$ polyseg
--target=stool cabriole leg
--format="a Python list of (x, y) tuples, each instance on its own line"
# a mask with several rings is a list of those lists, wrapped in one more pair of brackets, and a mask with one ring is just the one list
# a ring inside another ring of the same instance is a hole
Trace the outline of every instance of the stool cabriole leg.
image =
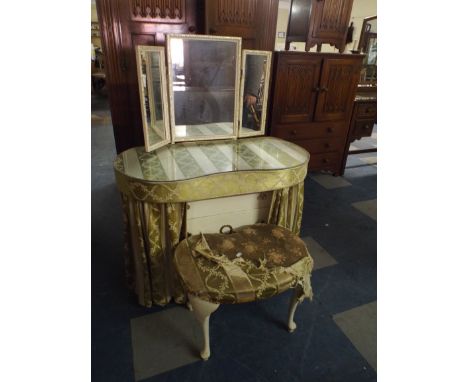
[(302, 300), (303, 296), (303, 291), (301, 287), (297, 286), (294, 291), (291, 299), (290, 302), (288, 318), (288, 328), (289, 332), (293, 332), (297, 327), (296, 323), (294, 321), (294, 315), (297, 307)]
[(203, 360), (207, 360), (210, 356), (210, 350), (209, 327), (209, 320), (210, 316), (220, 305), (203, 300), (193, 295), (188, 294), (189, 301), (193, 309), (193, 313), (202, 326), (204, 338), (204, 346), (200, 354)]

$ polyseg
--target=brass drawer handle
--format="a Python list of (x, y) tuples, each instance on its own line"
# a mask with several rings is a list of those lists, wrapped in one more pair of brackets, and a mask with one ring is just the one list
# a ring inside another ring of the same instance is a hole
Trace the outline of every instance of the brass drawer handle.
[(294, 130), (290, 131), (290, 134), (293, 135), (297, 135), (297, 130)]
[(323, 157), (322, 162), (326, 164), (327, 163), (329, 163), (329, 159), (328, 158), (324, 158)]
[(369, 129), (370, 127), (370, 125), (366, 124), (364, 127), (364, 129)]
[[(231, 234), (233, 231), (233, 229), (231, 225), (225, 225), (221, 226), (221, 227), (219, 231), (222, 234)], [(225, 228), (229, 228), (229, 231), (228, 232), (224, 231)]]
[(321, 91), (322, 90), (324, 92), (328, 92), (328, 88), (326, 87), (322, 87)]

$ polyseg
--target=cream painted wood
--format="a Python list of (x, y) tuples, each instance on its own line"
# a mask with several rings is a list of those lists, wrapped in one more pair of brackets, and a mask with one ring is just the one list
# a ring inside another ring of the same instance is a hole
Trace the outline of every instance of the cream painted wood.
[(188, 218), (193, 218), (220, 214), (232, 211), (234, 204), (238, 210), (248, 210), (254, 208), (260, 208), (269, 207), (271, 200), (271, 192), (264, 193), (255, 193), (244, 195), (220, 198), (191, 202), (189, 204)]
[(255, 209), (248, 211), (234, 211), (236, 212), (222, 214), (191, 219), (187, 219), (187, 230), (190, 234), (209, 233), (218, 233), (222, 225), (229, 225), (235, 228), (240, 226), (254, 224), (263, 222), (266, 223), (268, 216), (269, 209), (265, 208), (263, 209)]
[(230, 225), (234, 228), (239, 226), (263, 222), (267, 222), (272, 193), (259, 193), (229, 197), (192, 202), (188, 203), (187, 218), (187, 231), (192, 234), (205, 233), (218, 233), (221, 226), (226, 224)]
[[(187, 305), (191, 311), (193, 311), (195, 317), (202, 327), (204, 340), (203, 348), (200, 353), (201, 358), (206, 361), (211, 356), (210, 345), (209, 322), (211, 314), (219, 308), (220, 304), (209, 302), (201, 299), (192, 294), (188, 294), (188, 301)], [(293, 294), (290, 304), (288, 318), (288, 328), (289, 332), (293, 332), (298, 327), (294, 321), (294, 315), (297, 308), (303, 297), (303, 292), (301, 287), (297, 286)]]
[[(139, 90), (144, 139), (145, 145), (145, 150), (149, 152), (166, 145), (171, 142), (169, 123), (166, 76), (165, 55), (164, 47), (150, 46), (142, 46), (138, 45), (136, 49), (137, 74)], [(155, 108), (153, 82), (151, 68), (151, 53), (157, 53), (158, 57), (160, 72), (160, 77), (162, 104), (162, 116), (156, 115)], [(165, 137), (158, 142), (152, 142), (150, 138), (150, 134), (149, 130), (154, 126), (159, 118), (162, 120)], [(145, 103), (145, 86), (148, 94), (150, 113), (150, 127), (148, 124)], [(143, 73), (143, 64), (142, 57), (144, 57), (146, 78)]]
[(303, 294), (301, 287), (296, 287), (291, 299), (290, 304), (288, 316), (288, 328), (289, 332), (293, 332), (297, 327), (296, 323), (294, 321), (294, 315), (297, 308), (297, 307), (301, 301), (301, 296), (302, 298)]
[(203, 348), (200, 353), (200, 355), (203, 360), (207, 360), (210, 356), (210, 346), (209, 327), (209, 323), (210, 315), (220, 306), (217, 304), (202, 300), (195, 296), (188, 293), (188, 296), (190, 303), (193, 308), (193, 312), (196, 318), (202, 326), (204, 340), (204, 344)]

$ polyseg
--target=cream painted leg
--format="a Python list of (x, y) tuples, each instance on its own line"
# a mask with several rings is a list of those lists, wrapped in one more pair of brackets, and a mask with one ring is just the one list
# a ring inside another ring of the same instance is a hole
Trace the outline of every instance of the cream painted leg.
[(193, 308), (190, 301), (188, 300), (187, 299), (186, 304), (187, 308), (191, 311), (193, 312)]
[(209, 320), (210, 316), (220, 305), (202, 300), (195, 296), (189, 294), (188, 297), (193, 310), (195, 316), (202, 326), (203, 330), (204, 340), (204, 345), (203, 349), (200, 354), (203, 360), (207, 360), (210, 356), (210, 350), (209, 327)]
[(302, 288), (303, 287), (297, 286), (299, 287), (296, 287), (291, 299), (289, 308), (288, 323), (288, 328), (289, 332), (293, 332), (296, 328), (297, 326), (295, 322), (294, 321), (294, 316), (296, 309), (298, 305), (302, 300), (304, 295)]

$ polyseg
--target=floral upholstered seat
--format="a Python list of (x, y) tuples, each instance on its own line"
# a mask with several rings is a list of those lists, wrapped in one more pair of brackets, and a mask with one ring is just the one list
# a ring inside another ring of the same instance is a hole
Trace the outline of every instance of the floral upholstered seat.
[(239, 227), (231, 234), (203, 234), (192, 236), (180, 243), (175, 252), (175, 265), (182, 282), (187, 292), (204, 300), (216, 303), (242, 303), (270, 297), (289, 289), (298, 286), (302, 287), (304, 297), (312, 297), (310, 278), (313, 262), (303, 241), (287, 229), (275, 225), (261, 224)]

